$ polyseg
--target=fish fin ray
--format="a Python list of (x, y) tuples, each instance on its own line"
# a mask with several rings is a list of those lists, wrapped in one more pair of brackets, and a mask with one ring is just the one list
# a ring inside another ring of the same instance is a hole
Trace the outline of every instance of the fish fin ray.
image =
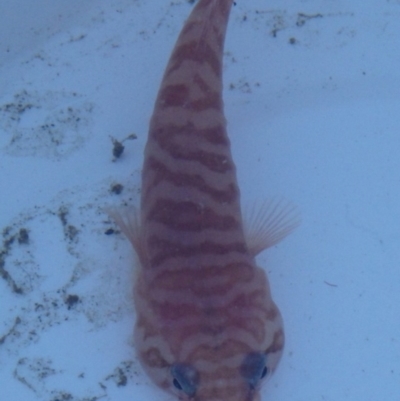
[(138, 209), (132, 205), (131, 207), (123, 209), (112, 207), (106, 208), (105, 211), (108, 215), (116, 224), (124, 235), (125, 235), (132, 245), (135, 251), (142, 266), (144, 266), (145, 260), (145, 254), (142, 241), (141, 228), (139, 218), (140, 218)]
[(272, 199), (264, 201), (261, 205), (254, 204), (252, 208), (244, 212), (244, 227), (246, 242), (249, 251), (254, 257), (264, 250), (277, 244), (293, 231), (300, 225), (300, 214), (297, 207), (292, 203), (286, 200), (280, 198), (278, 199)]

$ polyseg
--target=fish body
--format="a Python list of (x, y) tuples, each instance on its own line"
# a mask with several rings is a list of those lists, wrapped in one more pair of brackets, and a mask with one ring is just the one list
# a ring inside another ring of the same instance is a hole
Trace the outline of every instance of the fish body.
[(135, 343), (140, 361), (149, 375), (158, 386), (175, 394), (180, 400), (211, 401), (249, 401), (257, 398), (261, 382), (275, 370), (284, 346), (284, 335), (281, 314), (272, 299), (266, 273), (256, 265), (255, 256), (262, 250), (275, 243), (292, 229), (285, 216), (286, 212), (261, 213), (261, 222), (256, 223), (256, 230), (246, 234), (242, 220), (235, 166), (232, 159), (223, 108), (222, 91), (222, 61), (225, 36), (232, 0), (199, 0), (182, 29), (166, 69), (156, 101), (149, 131), (142, 174), (141, 210), (128, 216), (115, 215), (115, 219), (134, 246), (140, 263), (134, 290), (137, 319), (135, 330)]

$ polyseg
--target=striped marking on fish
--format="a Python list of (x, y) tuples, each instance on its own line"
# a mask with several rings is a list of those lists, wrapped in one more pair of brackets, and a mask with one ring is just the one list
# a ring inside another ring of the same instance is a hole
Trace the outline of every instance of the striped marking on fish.
[(222, 65), (224, 41), (232, 0), (199, 0), (182, 29), (165, 71), (151, 120), (142, 174), (141, 212), (120, 213), (110, 212), (137, 252), (140, 263), (134, 289), (136, 312), (135, 343), (141, 363), (149, 375), (158, 386), (173, 393), (181, 400), (208, 401), (248, 401), (258, 399), (258, 391), (263, 380), (275, 371), (284, 346), (284, 334), (281, 314), (273, 301), (265, 272), (256, 265), (255, 256), (263, 250), (275, 244), (299, 224), (291, 205), (274, 202), (263, 206), (248, 229), (243, 225), (235, 166), (232, 159), (222, 101)]

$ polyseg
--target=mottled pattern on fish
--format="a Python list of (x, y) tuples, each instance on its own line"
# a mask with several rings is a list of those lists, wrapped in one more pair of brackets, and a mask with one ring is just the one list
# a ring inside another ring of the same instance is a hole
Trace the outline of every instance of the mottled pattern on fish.
[(200, 0), (185, 24), (174, 49), (161, 84), (150, 126), (142, 177), (142, 194), (140, 216), (114, 216), (136, 250), (141, 264), (135, 285), (135, 300), (137, 315), (135, 338), (138, 355), (146, 371), (159, 386), (176, 394), (179, 398), (200, 401), (248, 401), (256, 398), (262, 380), (274, 371), (282, 353), (284, 338), (282, 320), (278, 309), (272, 300), (266, 275), (255, 263), (255, 254), (275, 243), (293, 228), (284, 209), (270, 215), (261, 215), (261, 222), (255, 223), (259, 230), (245, 236), (241, 214), (235, 166), (232, 160), (222, 102), (222, 63), (225, 34), (232, 0)]

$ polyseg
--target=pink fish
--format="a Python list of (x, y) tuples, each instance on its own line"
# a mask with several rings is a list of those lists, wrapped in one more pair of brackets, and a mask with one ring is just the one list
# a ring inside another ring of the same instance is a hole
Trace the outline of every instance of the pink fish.
[(135, 248), (140, 264), (134, 290), (137, 319), (135, 330), (135, 342), (140, 361), (149, 375), (158, 386), (175, 394), (179, 400), (210, 401), (248, 401), (257, 399), (262, 381), (273, 373), (281, 356), (284, 344), (283, 324), (279, 310), (272, 299), (266, 274), (255, 263), (255, 255), (279, 241), (297, 225), (289, 207), (274, 203), (261, 209), (248, 231), (243, 228), (235, 166), (232, 159), (223, 110), (222, 89), (222, 62), (224, 41), (232, 0), (199, 0), (185, 24), (173, 51), (162, 81), (151, 120), (142, 175), (141, 213), (110, 213)]

